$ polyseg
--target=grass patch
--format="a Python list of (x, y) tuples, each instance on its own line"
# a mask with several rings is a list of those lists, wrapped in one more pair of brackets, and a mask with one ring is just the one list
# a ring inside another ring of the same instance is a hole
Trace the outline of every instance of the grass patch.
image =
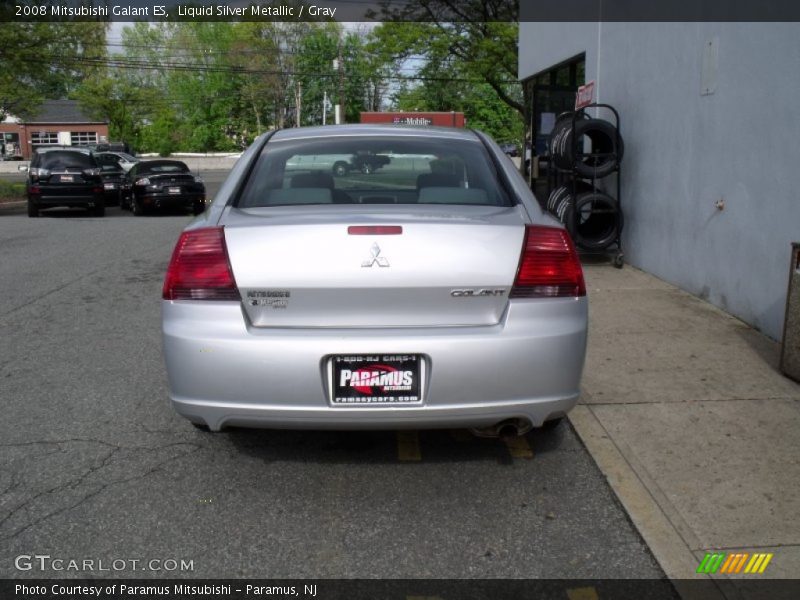
[(0, 180), (0, 202), (8, 202), (25, 200), (25, 182), (11, 182)]

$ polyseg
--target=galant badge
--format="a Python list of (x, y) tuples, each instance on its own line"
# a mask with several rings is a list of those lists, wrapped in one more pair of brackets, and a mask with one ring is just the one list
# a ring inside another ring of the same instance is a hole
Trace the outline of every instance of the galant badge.
[(371, 258), (362, 262), (362, 267), (371, 267), (377, 263), (381, 267), (390, 267), (389, 261), (385, 258), (380, 256), (381, 250), (377, 243), (373, 243), (370, 249), (372, 255)]

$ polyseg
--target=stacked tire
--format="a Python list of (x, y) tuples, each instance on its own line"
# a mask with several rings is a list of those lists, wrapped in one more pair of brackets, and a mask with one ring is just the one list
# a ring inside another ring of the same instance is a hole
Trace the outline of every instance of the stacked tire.
[[(597, 179), (607, 176), (617, 169), (624, 153), (624, 143), (616, 128), (607, 121), (595, 118), (589, 118), (585, 113), (574, 119), (574, 128), (572, 113), (565, 113), (556, 122), (552, 131), (550, 141), (550, 153), (557, 167), (568, 170), (574, 170), (580, 177), (588, 179)], [(590, 152), (583, 152), (586, 148)]]
[(549, 143), (550, 154), (555, 165), (559, 170), (572, 172), (572, 179), (552, 190), (545, 208), (565, 225), (578, 246), (588, 251), (602, 251), (618, 241), (623, 227), (623, 216), (618, 201), (598, 187), (598, 180), (618, 171), (624, 150), (623, 142), (616, 127), (607, 121), (590, 117), (582, 112), (578, 116), (568, 112), (560, 116), (553, 128)]
[[(561, 186), (555, 190), (548, 201), (548, 208), (566, 227), (576, 244), (584, 249), (597, 251), (606, 249), (618, 239), (623, 226), (623, 216), (616, 199), (599, 190), (585, 189), (585, 184), (580, 187), (585, 190), (573, 195), (572, 186)], [(551, 200), (554, 200), (552, 208), (549, 208)], [(577, 220), (574, 213), (577, 212)]]

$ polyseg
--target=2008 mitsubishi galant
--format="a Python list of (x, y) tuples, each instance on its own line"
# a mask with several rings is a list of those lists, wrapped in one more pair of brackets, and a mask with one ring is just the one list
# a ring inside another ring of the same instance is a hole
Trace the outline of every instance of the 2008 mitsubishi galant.
[[(487, 135), (471, 130), (355, 125), (281, 130), (261, 136), (240, 158), (209, 209), (183, 231), (173, 253), (163, 287), (163, 341), (172, 405), (192, 423), (217, 431), (224, 427), (375, 429), (469, 427), (487, 433), (522, 432), (563, 416), (576, 404), (586, 347), (587, 301), (582, 270), (572, 242), (562, 226), (544, 214), (513, 164)], [(381, 158), (382, 168), (369, 173), (353, 171), (333, 176), (324, 155), (373, 155)]]

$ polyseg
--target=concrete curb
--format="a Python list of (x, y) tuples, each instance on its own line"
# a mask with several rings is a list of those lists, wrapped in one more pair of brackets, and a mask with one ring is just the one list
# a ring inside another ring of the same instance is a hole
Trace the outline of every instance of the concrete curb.
[(706, 575), (696, 575), (698, 563), (691, 549), (650, 491), (654, 486), (642, 481), (621, 450), (594, 414), (590, 406), (578, 405), (570, 412), (569, 418), (574, 428), (651, 550), (668, 578), (672, 580), (678, 593), (686, 600), (724, 600), (725, 596), (714, 581)]

